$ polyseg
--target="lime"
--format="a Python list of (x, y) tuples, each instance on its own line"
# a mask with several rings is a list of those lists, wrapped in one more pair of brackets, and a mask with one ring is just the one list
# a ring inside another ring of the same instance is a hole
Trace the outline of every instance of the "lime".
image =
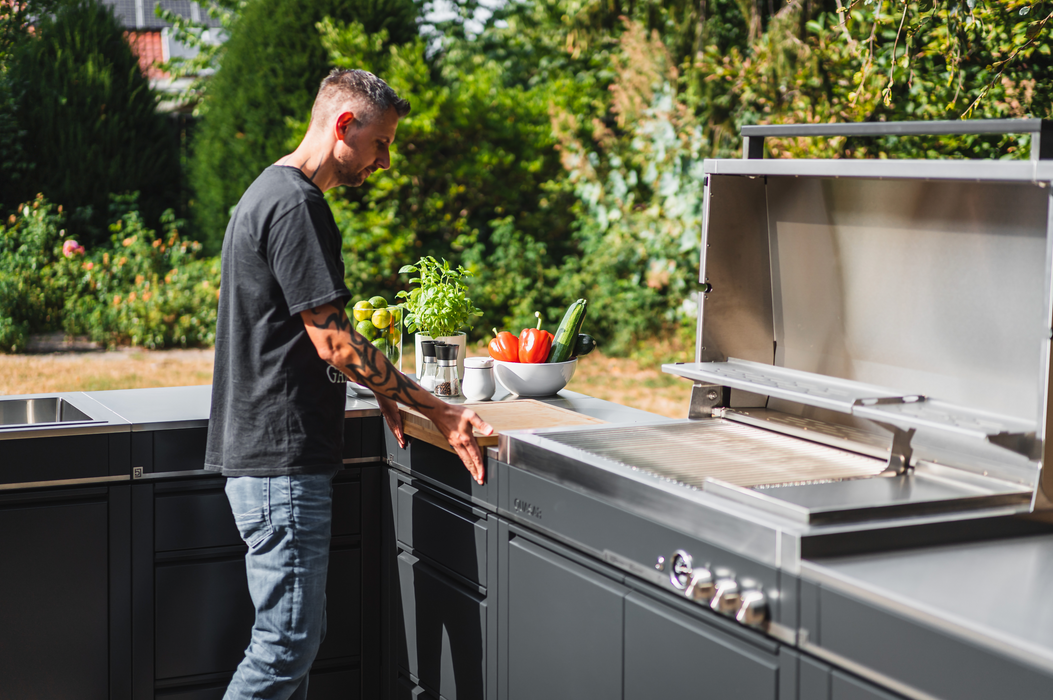
[(373, 309), (378, 309), (385, 308), (389, 305), (384, 297), (378, 295), (373, 297), (369, 299), (369, 304), (371, 304)]
[(390, 349), (389, 345), (387, 340), (383, 338), (378, 338), (372, 341), (377, 350), (387, 355)]
[(357, 322), (366, 321), (372, 316), (373, 310), (372, 304), (368, 301), (357, 301), (353, 308), (353, 314), (354, 318)]
[(389, 344), (387, 350), (386, 355), (388, 359), (394, 363), (398, 361), (401, 355), (401, 350), (397, 344)]
[(391, 321), (391, 314), (385, 307), (374, 311), (371, 317), (372, 324), (379, 329), (386, 329), (389, 325)]
[(371, 321), (367, 319), (358, 322), (355, 327), (356, 331), (368, 340), (372, 341), (377, 335), (377, 330), (373, 325)]

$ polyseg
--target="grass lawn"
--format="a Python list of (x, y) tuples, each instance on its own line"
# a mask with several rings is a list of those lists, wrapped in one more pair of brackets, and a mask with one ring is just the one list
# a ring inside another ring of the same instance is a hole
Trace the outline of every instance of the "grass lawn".
[[(73, 391), (94, 391), (118, 389), (210, 384), (212, 378), (213, 354), (211, 349), (153, 351), (137, 349), (103, 352), (65, 352), (46, 354), (0, 355), (0, 394), (8, 395)], [(689, 401), (690, 381), (661, 373), (660, 363), (692, 359), (667, 352), (665, 358), (640, 360), (606, 357), (598, 350), (580, 359), (576, 374), (567, 389), (673, 418), (686, 418)], [(412, 371), (414, 361), (412, 352), (403, 357), (403, 368)], [(470, 348), (469, 355), (483, 355), (486, 349)]]

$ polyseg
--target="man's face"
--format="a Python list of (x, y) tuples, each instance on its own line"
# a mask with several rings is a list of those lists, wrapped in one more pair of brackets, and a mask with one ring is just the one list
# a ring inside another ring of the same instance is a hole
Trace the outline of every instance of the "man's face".
[(390, 108), (384, 113), (377, 116), (365, 126), (360, 126), (351, 119), (350, 113), (345, 112), (338, 117), (337, 129), (344, 134), (342, 141), (337, 144), (337, 159), (336, 174), (340, 185), (356, 187), (362, 185), (371, 173), (379, 169), (386, 169), (390, 167), (390, 158), (389, 149), (395, 138), (399, 118), (394, 108)]

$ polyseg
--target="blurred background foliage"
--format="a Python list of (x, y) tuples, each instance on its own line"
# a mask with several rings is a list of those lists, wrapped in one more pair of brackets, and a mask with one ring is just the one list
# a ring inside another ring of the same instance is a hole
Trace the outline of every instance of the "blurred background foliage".
[[(304, 132), (315, 89), (330, 67), (373, 70), (413, 103), (413, 112), (400, 123), (391, 170), (375, 174), (364, 187), (334, 189), (327, 196), (343, 236), (348, 285), (358, 299), (380, 294), (390, 299), (408, 283), (397, 269), (428, 254), (472, 269), (472, 299), (486, 314), (471, 334), (481, 340), (494, 325), (514, 331), (532, 324), (535, 309), (553, 329), (567, 304), (582, 296), (591, 302), (587, 328), (609, 354), (632, 353), (657, 336), (689, 336), (693, 333), (702, 205), (702, 159), (738, 156), (743, 124), (1048, 117), (1053, 96), (1049, 34), (1053, 3), (1018, 0), (791, 0), (510, 0), (495, 7), (459, 0), (441, 21), (422, 0), (217, 0), (208, 11), (223, 18), (227, 42), (169, 70), (202, 75), (189, 92), (196, 116), (186, 177), (192, 198), (178, 213), (190, 222), (178, 230), (203, 243), (178, 265), (191, 267), (196, 285), (171, 290), (201, 303), (201, 327), (136, 336), (128, 318), (147, 309), (91, 319), (112, 343), (210, 343), (205, 327), (215, 304), (199, 291), (217, 284), (215, 260), (231, 208), (260, 170), (293, 148)], [(24, 204), (39, 191), (69, 211), (37, 254), (58, 264), (64, 236), (81, 235), (74, 195), (51, 185), (31, 134), (32, 110), (67, 116), (65, 97), (52, 91), (27, 103), (26, 58), (61, 40), (52, 27), (64, 13), (91, 0), (38, 0), (13, 6), (0, 4), (0, 155), (8, 250), (30, 226)], [(1028, 137), (998, 135), (864, 139), (767, 139), (768, 158), (1027, 158)], [(150, 174), (141, 171), (131, 181), (104, 180), (108, 193), (141, 192), (133, 213), (128, 194), (106, 213), (107, 226), (136, 227), (135, 242), (168, 240), (174, 221), (151, 208)], [(0, 326), (81, 328), (67, 309), (11, 316), (6, 294)], [(66, 169), (98, 159), (119, 171), (117, 150), (92, 157), (84, 145), (69, 143)], [(117, 255), (127, 236), (105, 227), (85, 255)], [(149, 123), (127, 91), (106, 109)], [(127, 303), (134, 277), (114, 275), (105, 294)], [(112, 84), (130, 80), (121, 58), (98, 68)], [(203, 28), (183, 19), (176, 28), (192, 44)], [(143, 169), (165, 161), (160, 154), (135, 164)], [(152, 318), (182, 318), (167, 310)]]

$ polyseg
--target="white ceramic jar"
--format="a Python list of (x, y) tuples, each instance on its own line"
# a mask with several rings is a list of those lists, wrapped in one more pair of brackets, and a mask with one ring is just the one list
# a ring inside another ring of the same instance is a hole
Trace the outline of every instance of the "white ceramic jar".
[(496, 391), (496, 387), (493, 370), (493, 359), (480, 357), (464, 358), (464, 373), (461, 385), (461, 390), (466, 400), (471, 401), (483, 401), (490, 400)]

